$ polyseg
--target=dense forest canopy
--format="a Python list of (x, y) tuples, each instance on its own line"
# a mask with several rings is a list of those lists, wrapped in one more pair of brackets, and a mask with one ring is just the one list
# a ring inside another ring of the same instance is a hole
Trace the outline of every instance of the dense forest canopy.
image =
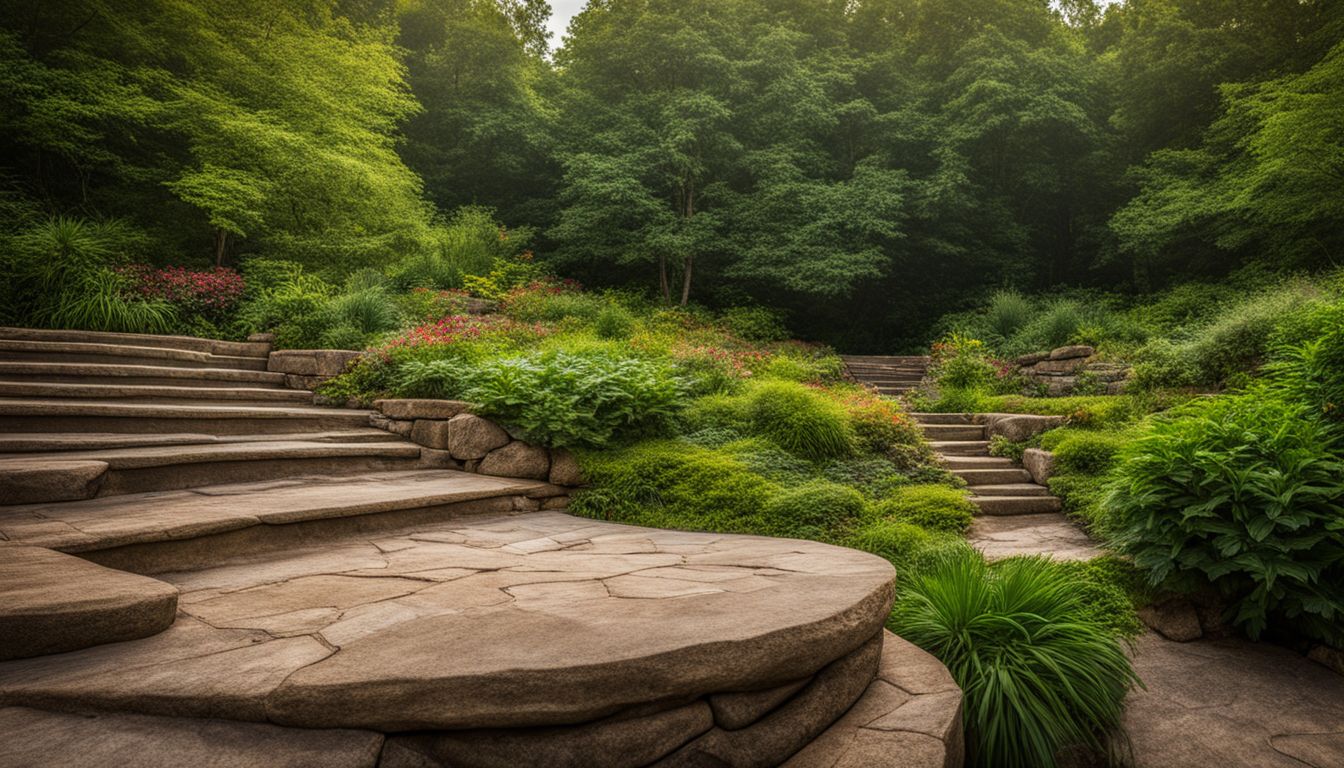
[(1065, 287), (1150, 290), (1185, 280), (1220, 277), (1247, 265), (1306, 270), (1340, 263), (1344, 235), (1344, 4), (1330, 0), (740, 0), (591, 0), (560, 41), (548, 40), (545, 0), (2, 0), (0, 15), (0, 110), (6, 238), (19, 238), (32, 222), (58, 215), (118, 222), (125, 247), (157, 263), (236, 265), (257, 258), (291, 260), (333, 277), (444, 248), (444, 221), (465, 204), (489, 207), (559, 272), (593, 285), (632, 288), (675, 302), (781, 307), (795, 332), (851, 350), (894, 350), (925, 339), (933, 319), (1006, 285), (1034, 291)]

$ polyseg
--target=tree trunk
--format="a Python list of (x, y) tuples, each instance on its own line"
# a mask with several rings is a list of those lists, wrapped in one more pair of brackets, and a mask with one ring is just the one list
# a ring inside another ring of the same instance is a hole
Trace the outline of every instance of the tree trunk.
[(665, 254), (660, 254), (658, 258), (659, 266), (659, 272), (660, 290), (664, 304), (670, 304), (671, 300), (670, 287), (667, 269), (667, 260)]
[(693, 256), (687, 255), (684, 260), (684, 270), (683, 283), (680, 304), (685, 307), (688, 303), (691, 285), (693, 262)]
[(223, 229), (217, 229), (215, 235), (215, 267), (223, 267), (223, 260), (227, 246), (228, 232)]

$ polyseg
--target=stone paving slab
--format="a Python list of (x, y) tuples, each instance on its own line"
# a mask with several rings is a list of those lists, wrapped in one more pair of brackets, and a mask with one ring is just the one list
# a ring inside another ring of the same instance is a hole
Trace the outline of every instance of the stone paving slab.
[(10, 541), (48, 547), (68, 552), (87, 552), (121, 546), (204, 536), (264, 524), (278, 524), (442, 505), (483, 498), (527, 493), (545, 487), (541, 482), (492, 477), (450, 470), (419, 470), (415, 471), (364, 473), (343, 477), (299, 477), (264, 482), (201, 487), (185, 490), (124, 495), (64, 503), (0, 507), (0, 535)]
[(1344, 765), (1344, 677), (1281, 646), (1238, 639), (1174, 642), (1149, 633), (1138, 641), (1133, 665), (1148, 689), (1137, 689), (1128, 696), (1125, 720), (1138, 768), (1304, 768), (1338, 768)]
[(400, 532), (347, 540), (158, 578), (180, 588), (179, 620), (158, 636), (56, 656), (0, 663), (0, 698), (8, 703), (57, 710), (91, 709), (263, 721), (306, 727), (401, 730), (562, 725), (603, 717), (633, 705), (785, 684), (853, 651), (878, 632), (890, 606), (893, 568), (879, 557), (814, 542), (652, 530), (542, 512), (439, 522)]
[(971, 544), (992, 561), (1020, 555), (1035, 555), (1044, 554), (1060, 560), (1088, 560), (1103, 555), (1104, 551), (1078, 526), (1060, 512), (1011, 516), (980, 516), (975, 519), (967, 536)]

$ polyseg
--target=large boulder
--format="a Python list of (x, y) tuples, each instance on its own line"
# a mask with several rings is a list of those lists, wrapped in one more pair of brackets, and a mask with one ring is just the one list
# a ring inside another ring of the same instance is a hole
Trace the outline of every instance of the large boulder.
[(1187, 642), (1198, 639), (1203, 636), (1199, 615), (1195, 607), (1189, 601), (1179, 598), (1173, 598), (1148, 605), (1138, 610), (1138, 616), (1145, 624), (1169, 640), (1180, 642)]
[(549, 478), (549, 482), (555, 485), (566, 486), (580, 486), (583, 482), (582, 471), (576, 458), (570, 450), (558, 449), (552, 452)]
[(409, 420), (414, 419), (426, 419), (447, 420), (469, 410), (469, 404), (455, 400), (433, 399), (382, 399), (374, 402), (374, 408), (388, 418)]
[(446, 427), (447, 437), (445, 446), (456, 459), (463, 460), (475, 460), (482, 459), (493, 450), (503, 447), (509, 443), (511, 439), (505, 430), (488, 420), (471, 414), (459, 414), (448, 421)]
[(1033, 482), (1045, 486), (1053, 474), (1055, 466), (1055, 457), (1051, 452), (1038, 448), (1028, 448), (1023, 452), (1022, 461), (1023, 466), (1032, 477)]
[(986, 414), (984, 418), (988, 437), (1000, 436), (1012, 442), (1021, 442), (1062, 424), (1064, 420), (1062, 416), (1046, 416), (1030, 414)]
[(1052, 349), (1049, 355), (1050, 360), (1058, 360), (1087, 358), (1095, 355), (1095, 349), (1087, 345), (1073, 345)]
[(477, 471), (482, 474), (497, 476), (543, 480), (547, 479), (550, 469), (550, 458), (548, 450), (520, 441), (513, 441), (502, 447), (492, 451), (481, 461)]

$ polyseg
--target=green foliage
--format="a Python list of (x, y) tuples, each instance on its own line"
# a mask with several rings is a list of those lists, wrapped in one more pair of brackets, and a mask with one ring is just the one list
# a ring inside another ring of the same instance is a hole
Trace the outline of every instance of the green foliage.
[(990, 567), (974, 552), (944, 558), (931, 569), (906, 580), (891, 618), (892, 630), (934, 654), (947, 666), (965, 694), (964, 713), (970, 766), (1054, 766), (1060, 749), (1080, 744), (1104, 753), (1109, 735), (1119, 728), (1125, 694), (1138, 681), (1114, 632), (1091, 615), (1070, 569), (1043, 558), (1012, 558)]
[(1031, 322), (1036, 311), (1033, 303), (1018, 292), (1009, 290), (996, 292), (991, 298), (985, 320), (989, 330), (998, 338), (1008, 339), (1014, 336)]
[(761, 342), (781, 341), (788, 338), (788, 332), (781, 320), (778, 312), (762, 307), (733, 307), (723, 313), (722, 321), (729, 331), (739, 337), (748, 341)]
[(680, 388), (665, 367), (649, 361), (603, 354), (554, 352), (515, 358), (503, 358), (471, 363), (453, 359), (405, 363), (395, 388), (399, 395), (461, 399), (472, 403), (476, 412), (514, 427), (532, 441), (548, 445), (571, 447), (602, 447), (618, 439), (665, 430), (675, 412)]
[(1186, 586), (1212, 584), (1230, 604), (1229, 618), (1254, 638), (1272, 625), (1292, 626), (1305, 635), (1339, 645), (1344, 614), (1344, 490), (1338, 435), (1310, 408), (1263, 386), (1245, 394), (1193, 402), (1152, 425), (1150, 433), (1123, 449), (1114, 487), (1104, 506), (1115, 531), (1114, 541), (1155, 584), (1170, 581)]
[(875, 505), (873, 514), (882, 519), (897, 520), (914, 524), (928, 530), (960, 534), (968, 530), (977, 509), (967, 497), (964, 491), (942, 485), (911, 485), (894, 490), (890, 496)]
[(747, 418), (752, 432), (768, 438), (786, 450), (802, 457), (815, 460), (844, 457), (854, 453), (854, 435), (844, 408), (833, 401), (799, 384), (780, 381), (767, 381), (757, 385), (747, 395)]
[(866, 503), (862, 494), (853, 488), (827, 481), (812, 481), (801, 485), (788, 487), (771, 497), (762, 508), (764, 520), (774, 534), (824, 541), (832, 532), (846, 528), (863, 515)]
[(1024, 442), (1014, 442), (1001, 435), (992, 435), (989, 441), (989, 455), (997, 457), (1008, 458), (1016, 462), (1020, 462), (1028, 444)]
[(876, 518), (865, 521), (840, 542), (845, 546), (874, 554), (884, 558), (896, 567), (898, 584), (908, 579), (914, 578), (950, 552), (957, 552), (970, 549), (963, 539), (957, 536), (932, 532), (912, 523), (890, 518)]
[(1053, 452), (1060, 470), (1086, 474), (1098, 474), (1112, 467), (1117, 456), (1134, 436), (1131, 432), (1119, 431), (1102, 431), (1065, 428), (1049, 431), (1042, 436), (1041, 443), (1042, 447)]
[(635, 319), (632, 313), (622, 305), (613, 302), (606, 305), (597, 315), (593, 322), (594, 330), (601, 338), (612, 340), (627, 339), (631, 334), (635, 325)]

